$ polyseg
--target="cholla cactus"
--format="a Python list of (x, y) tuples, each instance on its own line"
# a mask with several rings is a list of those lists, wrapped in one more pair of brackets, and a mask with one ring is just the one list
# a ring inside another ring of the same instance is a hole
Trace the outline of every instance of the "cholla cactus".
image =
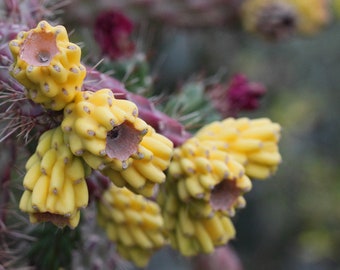
[(77, 45), (69, 42), (68, 36), (66, 30), (63, 26), (59, 26), (53, 27), (45, 21), (41, 21), (36, 28), (25, 32), (20, 32), (15, 40), (12, 40), (9, 45), (14, 58), (14, 62), (11, 68), (11, 75), (18, 81), (25, 86), (28, 98), (32, 99), (35, 103), (41, 104), (46, 108), (56, 110), (60, 110), (64, 108), (66, 104), (73, 100), (76, 92), (81, 90), (82, 82), (86, 74), (86, 70), (80, 62), (81, 51)]
[(123, 257), (134, 262), (137, 266), (142, 267), (146, 266), (150, 258), (156, 250), (162, 247), (165, 243), (165, 238), (163, 232), (163, 227), (164, 223), (159, 206), (155, 202), (145, 199), (142, 195), (137, 195), (125, 188), (119, 188), (111, 185), (104, 193), (98, 204), (98, 222), (105, 230), (110, 240), (115, 242), (117, 246), (117, 252)]
[(326, 0), (288, 0), (293, 5), (297, 12), (298, 16), (297, 25), (298, 32), (306, 35), (310, 35), (314, 34), (318, 32), (325, 26), (330, 22), (331, 15), (330, 6), (330, 1)]
[[(66, 31), (62, 26), (51, 27), (46, 21), (41, 21), (35, 29), (19, 33), (16, 39), (9, 43), (14, 59), (10, 74), (22, 84), (21, 91), (22, 99), (30, 102), (34, 108), (40, 108), (38, 114), (47, 115), (55, 113), (51, 118), (55, 123), (41, 135), (34, 153), (26, 163), (26, 173), (22, 183), (25, 189), (20, 201), (19, 209), (28, 213), (32, 223), (49, 221), (59, 227), (68, 226), (75, 229), (80, 219), (80, 209), (87, 206), (90, 195), (85, 177), (90, 174), (110, 179), (94, 197), (98, 212), (98, 222), (105, 230), (109, 238), (116, 243), (118, 253), (142, 267), (146, 265), (154, 252), (168, 242), (186, 256), (213, 252), (216, 247), (225, 244), (235, 236), (235, 229), (231, 220), (237, 209), (244, 207), (246, 203), (243, 195), (253, 187), (250, 178), (266, 178), (275, 171), (281, 159), (277, 145), (279, 138), (280, 127), (267, 119), (251, 120), (245, 118), (237, 120), (231, 118), (206, 125), (192, 137), (179, 122), (154, 108), (147, 99), (128, 92), (120, 83), (104, 74), (90, 70), (88, 79), (84, 81), (86, 70), (80, 63), (80, 48), (69, 42)], [(209, 101), (196, 103), (193, 110)], [(158, 203), (144, 197), (158, 198)], [(5, 112), (10, 111), (10, 105)]]
[(289, 37), (296, 32), (297, 18), (296, 10), (292, 6), (288, 1), (276, 0), (245, 0), (241, 7), (241, 19), (243, 26), (245, 30), (250, 32), (255, 33), (269, 40), (280, 40)]
[(41, 137), (35, 152), (29, 159), (26, 164), (26, 168), (27, 172), (24, 178), (23, 183), (25, 190), (20, 201), (20, 209), (25, 212), (29, 212), (31, 223), (49, 221), (60, 227), (69, 226), (73, 228), (78, 225), (80, 216), (80, 209), (86, 207), (88, 203), (88, 192), (85, 177), (87, 169), (82, 160), (74, 156), (64, 142), (63, 133), (60, 127), (45, 132)]
[(291, 36), (294, 32), (305, 35), (315, 34), (318, 31), (329, 22), (330, 16), (330, 8), (327, 0), (314, 0), (310, 1), (302, 0), (290, 0), (286, 1), (280, 0), (245, 0), (241, 7), (241, 19), (245, 30), (259, 34), (264, 37), (271, 40), (279, 40)]

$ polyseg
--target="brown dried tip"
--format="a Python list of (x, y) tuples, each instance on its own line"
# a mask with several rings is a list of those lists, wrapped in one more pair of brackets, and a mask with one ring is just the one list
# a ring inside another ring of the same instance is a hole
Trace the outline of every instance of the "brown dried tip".
[(33, 215), (37, 222), (51, 222), (55, 225), (61, 228), (68, 226), (72, 227), (70, 223), (70, 218), (69, 216), (54, 214), (47, 212), (44, 212), (40, 213), (33, 213)]
[(56, 42), (56, 38), (55, 34), (51, 33), (41, 32), (31, 32), (28, 36), (23, 43), (20, 50), (20, 58), (22, 59), (30, 65), (35, 66), (48, 66), (53, 58), (59, 51)]
[(237, 187), (236, 186), (236, 181), (225, 179), (227, 180), (224, 180), (214, 187), (211, 193), (210, 203), (212, 208), (216, 211), (222, 210), (223, 211), (228, 211), (233, 208), (234, 203), (235, 203), (238, 198), (242, 193), (241, 189)]
[(115, 126), (112, 130), (107, 133), (106, 144), (106, 153), (109, 158), (115, 158), (121, 161), (127, 160), (131, 155), (137, 152), (138, 146), (142, 139), (142, 135), (140, 130), (135, 129), (133, 125), (127, 122), (125, 122), (119, 126)]

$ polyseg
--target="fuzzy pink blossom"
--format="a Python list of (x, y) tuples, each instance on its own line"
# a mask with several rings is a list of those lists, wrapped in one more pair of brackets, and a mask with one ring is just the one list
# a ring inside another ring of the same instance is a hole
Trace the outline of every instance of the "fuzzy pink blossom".
[(246, 76), (242, 74), (235, 74), (231, 79), (227, 86), (222, 84), (215, 85), (209, 90), (208, 94), (211, 100), (213, 105), (218, 112), (224, 117), (235, 117), (239, 112), (244, 110), (249, 111), (256, 110), (259, 106), (259, 99), (265, 94), (266, 90), (265, 86), (263, 84), (256, 82), (250, 82)]
[(131, 35), (133, 31), (134, 27), (132, 21), (122, 13), (114, 10), (109, 10), (99, 14), (95, 21), (94, 28), (94, 36), (101, 49), (103, 53), (112, 59), (124, 58), (130, 56), (135, 50), (135, 44), (131, 39)]

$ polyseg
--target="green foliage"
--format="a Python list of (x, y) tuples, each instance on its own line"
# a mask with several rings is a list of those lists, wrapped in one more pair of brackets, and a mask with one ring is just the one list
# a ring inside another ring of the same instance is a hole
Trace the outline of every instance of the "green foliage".
[(56, 227), (50, 223), (38, 224), (31, 232), (30, 236), (34, 237), (36, 240), (31, 246), (28, 252), (27, 257), (30, 261), (30, 265), (34, 266), (38, 270), (42, 270), (46, 269), (57, 270), (62, 268), (65, 269), (71, 269), (72, 251), (78, 248), (81, 244), (81, 237), (80, 232), (77, 228), (73, 230), (67, 227), (61, 229)]

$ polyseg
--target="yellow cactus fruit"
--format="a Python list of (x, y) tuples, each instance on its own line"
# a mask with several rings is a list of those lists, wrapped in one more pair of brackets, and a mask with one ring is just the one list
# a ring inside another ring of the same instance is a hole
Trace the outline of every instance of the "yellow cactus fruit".
[(163, 227), (164, 223), (159, 206), (154, 202), (147, 199), (141, 195), (137, 195), (126, 188), (119, 188), (112, 184), (104, 193), (98, 204), (98, 222), (100, 226), (104, 228), (109, 239), (116, 243), (117, 251), (121, 256), (131, 261), (139, 267), (145, 267), (154, 252), (165, 244), (165, 240), (163, 232)]
[(129, 101), (115, 99), (111, 90), (107, 89), (102, 89), (96, 92), (92, 92), (86, 91), (77, 93), (74, 101), (66, 106), (64, 112), (64, 118), (61, 125), (65, 135), (65, 139), (74, 155), (83, 157), (88, 164), (94, 169), (103, 169), (108, 163), (120, 171), (126, 166), (131, 155), (137, 152), (138, 145), (147, 131), (147, 124), (137, 117), (138, 113), (136, 105)]
[(238, 197), (249, 191), (253, 185), (250, 180), (245, 174), (244, 167), (239, 163), (230, 155), (218, 147), (223, 147), (219, 141), (214, 142), (201, 140), (195, 136), (186, 141), (181, 147), (175, 149), (173, 158), (169, 167), (168, 174), (169, 181), (173, 181), (177, 189), (178, 195), (181, 201), (189, 204), (198, 201), (206, 202), (210, 203), (213, 210), (220, 210), (230, 214), (234, 213), (236, 207), (238, 207)]
[(78, 225), (80, 216), (80, 209), (87, 206), (89, 197), (85, 176), (87, 172), (87, 168), (79, 157), (75, 157), (66, 145), (63, 138), (63, 133), (60, 126), (57, 128), (47, 131), (40, 137), (35, 153), (29, 159), (26, 164), (26, 174), (24, 178), (23, 183), (25, 190), (21, 198), (19, 207), (23, 211), (29, 213), (30, 219), (32, 223), (49, 221), (60, 227), (68, 226), (74, 228)]
[(297, 16), (296, 11), (292, 4), (288, 1), (282, 0), (246, 0), (242, 2), (240, 10), (241, 21), (244, 29), (249, 32), (254, 33), (266, 39), (271, 40), (278, 40), (286, 38), (292, 35), (296, 31), (297, 23)]
[(331, 13), (330, 0), (288, 0), (287, 2), (291, 3), (294, 7), (296, 9), (298, 21), (297, 19), (297, 25), (298, 31), (302, 34), (310, 35), (314, 34), (318, 32), (326, 25), (330, 22)]
[(81, 156), (84, 160), (91, 168), (102, 171), (106, 175), (112, 180), (114, 184), (120, 187), (126, 186), (135, 192), (148, 196), (152, 196), (155, 184), (165, 182), (165, 175), (163, 172), (169, 165), (173, 149), (173, 143), (165, 137), (159, 134), (150, 126), (138, 117), (138, 110), (135, 104), (126, 100), (115, 99), (111, 90), (107, 89), (102, 89), (95, 92), (90, 92), (86, 91), (76, 94), (74, 102), (66, 106), (64, 112), (64, 118), (61, 125), (65, 134), (65, 138), (73, 154), (77, 156)]
[(138, 151), (130, 159), (130, 165), (122, 170), (116, 170), (115, 168), (109, 167), (103, 170), (103, 174), (107, 175), (112, 180), (114, 184), (120, 187), (125, 186), (134, 192), (149, 197), (155, 194), (155, 187), (165, 181), (166, 177), (165, 173), (163, 171), (168, 168), (173, 151), (173, 144), (170, 140), (158, 133), (150, 126), (148, 126), (148, 132), (147, 132), (138, 146)]
[(45, 108), (55, 110), (61, 110), (74, 99), (75, 93), (81, 90), (82, 84), (86, 74), (86, 69), (80, 62), (81, 52), (80, 48), (76, 44), (69, 42), (68, 36), (65, 28), (60, 25), (54, 27), (45, 21), (40, 21), (36, 28), (18, 34), (16, 39), (12, 40), (9, 45), (14, 61), (10, 71), (11, 75), (26, 88), (27, 97), (34, 101), (35, 103), (42, 104)]
[(220, 122), (216, 121), (204, 127), (196, 133), (196, 137), (202, 141), (211, 142), (212, 144), (219, 145), (218, 149), (224, 151), (234, 158), (237, 161), (244, 166), (246, 175), (252, 178), (259, 179), (266, 179), (275, 172), (281, 160), (281, 156), (279, 152), (278, 145), (281, 129), (280, 125), (266, 118), (262, 118), (251, 120), (247, 118), (233, 119), (235, 118), (228, 118)]
[[(171, 181), (165, 183), (159, 193), (158, 198), (159, 205), (161, 206), (164, 220), (164, 226), (171, 246), (185, 256), (192, 256), (204, 253), (210, 253), (214, 251), (215, 247), (223, 245), (235, 237), (235, 230), (230, 218), (222, 211), (216, 211), (212, 209), (209, 203), (203, 200), (193, 199), (188, 203), (181, 201), (178, 190), (175, 183)], [(204, 215), (197, 215), (193, 214), (193, 210), (200, 213), (204, 213)]]

